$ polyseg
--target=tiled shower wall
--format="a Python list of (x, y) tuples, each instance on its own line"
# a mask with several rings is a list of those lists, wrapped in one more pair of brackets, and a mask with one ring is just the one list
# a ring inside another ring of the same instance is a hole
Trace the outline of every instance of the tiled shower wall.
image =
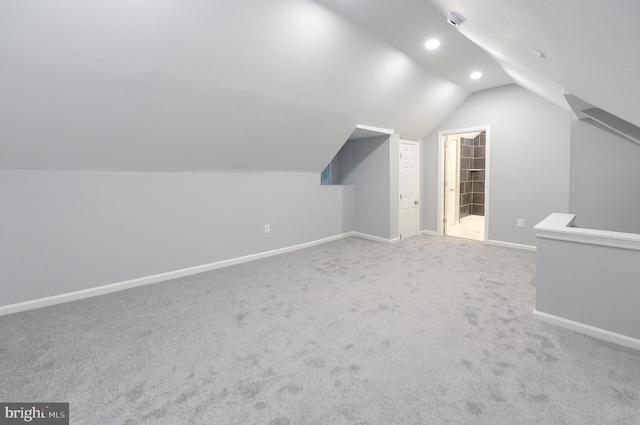
[(476, 215), (484, 215), (485, 196), (485, 163), (486, 141), (486, 133), (482, 132), (473, 139), (460, 138), (460, 198), (459, 217), (462, 218), (471, 214)]

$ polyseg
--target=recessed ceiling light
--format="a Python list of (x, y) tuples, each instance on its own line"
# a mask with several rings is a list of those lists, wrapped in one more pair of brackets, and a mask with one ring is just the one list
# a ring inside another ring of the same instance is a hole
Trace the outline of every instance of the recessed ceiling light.
[(429, 50), (433, 50), (439, 47), (440, 45), (440, 41), (437, 39), (429, 39), (425, 44), (425, 48)]
[(482, 73), (477, 71), (474, 72), (470, 74), (470, 78), (476, 80), (474, 79), (478, 79), (482, 77)]

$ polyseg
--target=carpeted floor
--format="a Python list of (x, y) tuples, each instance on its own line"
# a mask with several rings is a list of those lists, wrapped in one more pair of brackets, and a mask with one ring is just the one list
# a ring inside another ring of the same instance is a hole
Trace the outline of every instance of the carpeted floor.
[(640, 353), (535, 321), (532, 317), (535, 295), (535, 253), (488, 246), (476, 241), (424, 236), (389, 245), (352, 238), (203, 274), (47, 308), (0, 317), (0, 401), (70, 401), (71, 424), (530, 424), (640, 424)]

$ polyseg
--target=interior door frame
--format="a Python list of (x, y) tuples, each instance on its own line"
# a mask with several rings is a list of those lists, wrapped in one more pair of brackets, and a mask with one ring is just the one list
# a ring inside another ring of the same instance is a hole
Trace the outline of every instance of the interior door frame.
[[(421, 186), (422, 172), (420, 150), (420, 142), (411, 140), (401, 139), (399, 141), (399, 151), (402, 152), (401, 145), (404, 144), (414, 145), (416, 148), (416, 152), (417, 158), (416, 165), (418, 168), (418, 174), (417, 181), (415, 182), (417, 193), (418, 201), (421, 202), (419, 198), (421, 197)], [(400, 237), (403, 226), (402, 225), (402, 203), (399, 201), (398, 208), (398, 237)], [(417, 231), (416, 236), (420, 235), (421, 229), (421, 217), (422, 205), (420, 202), (417, 206)], [(398, 172), (401, 173), (401, 160), (398, 155)], [(400, 177), (398, 181), (399, 192), (402, 188), (401, 185), (402, 183)]]
[(482, 125), (480, 126), (439, 131), (437, 143), (438, 149), (438, 192), (437, 227), (437, 234), (441, 237), (444, 233), (443, 221), (444, 215), (444, 168), (445, 160), (444, 135), (454, 135), (479, 131), (485, 131), (486, 135), (485, 150), (485, 203), (484, 214), (485, 218), (484, 223), (484, 242), (489, 241), (489, 237), (490, 187), (490, 125)]
[(456, 186), (454, 189), (456, 198), (453, 207), (454, 211), (453, 212), (454, 218), (453, 223), (447, 223), (448, 226), (452, 225), (459, 221), (460, 185), (459, 181), (460, 177), (459, 175), (460, 171), (460, 160), (461, 154), (460, 150), (461, 146), (459, 134), (450, 134), (448, 133), (443, 135), (443, 149), (444, 147), (443, 156), (443, 218), (442, 222), (443, 226), (443, 235), (447, 235), (447, 226), (444, 225), (444, 220), (448, 219), (447, 214), (447, 208), (448, 206), (446, 200), (448, 192), (445, 189), (447, 181), (447, 173), (449, 162), (447, 155), (448, 148), (446, 146), (447, 142), (455, 136), (455, 150), (456, 154), (455, 163), (455, 182)]

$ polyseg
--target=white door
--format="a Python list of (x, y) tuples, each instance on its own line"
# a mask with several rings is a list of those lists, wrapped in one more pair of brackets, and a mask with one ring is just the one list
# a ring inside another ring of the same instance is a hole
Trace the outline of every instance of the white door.
[(419, 146), (417, 142), (401, 141), (400, 146), (400, 174), (399, 178), (400, 190), (400, 239), (406, 239), (418, 235), (419, 231), (419, 216), (420, 212), (419, 203), (419, 180), (420, 176), (419, 161)]
[(456, 213), (458, 193), (457, 189), (458, 185), (458, 141), (456, 136), (445, 136), (444, 146), (445, 148), (445, 173), (444, 188), (445, 192), (444, 207), (445, 212), (444, 217), (444, 233), (448, 234), (451, 226), (455, 223), (457, 215)]

